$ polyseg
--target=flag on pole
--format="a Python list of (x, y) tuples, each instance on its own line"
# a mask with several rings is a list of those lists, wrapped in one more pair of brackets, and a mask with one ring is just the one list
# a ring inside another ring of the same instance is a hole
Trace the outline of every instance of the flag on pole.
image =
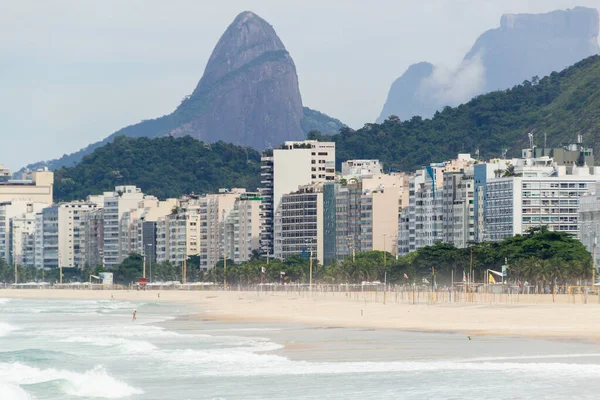
[(404, 273), (404, 279), (408, 279), (408, 277), (406, 273)]
[(488, 273), (489, 277), (488, 275), (488, 282), (492, 284), (495, 284), (496, 283), (495, 279), (491, 273)]

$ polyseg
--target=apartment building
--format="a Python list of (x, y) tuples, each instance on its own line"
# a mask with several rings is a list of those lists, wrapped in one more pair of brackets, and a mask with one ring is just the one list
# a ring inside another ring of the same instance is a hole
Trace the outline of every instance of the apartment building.
[(134, 186), (125, 185), (116, 187), (114, 192), (106, 192), (103, 196), (104, 211), (103, 242), (103, 260), (106, 267), (113, 267), (120, 263), (126, 256), (121, 246), (121, 221), (125, 213), (138, 208), (140, 202), (144, 199), (144, 195), (140, 189)]
[(580, 198), (600, 180), (600, 167), (581, 167), (575, 166), (570, 169), (572, 174), (567, 174), (567, 166), (556, 166), (551, 158), (545, 157), (534, 159), (529, 159), (514, 168), (514, 173), (518, 176), (512, 176), (490, 179), (486, 184), (486, 203), (485, 223), (486, 237), (492, 241), (498, 241), (511, 236), (525, 233), (529, 228), (546, 226), (551, 230), (565, 232), (579, 237), (580, 231), (579, 214)]
[[(409, 179), (408, 188), (409, 193), (408, 206), (402, 210), (399, 223), (399, 254), (406, 254), (423, 247), (433, 245), (437, 242), (453, 241), (463, 246), (474, 234), (475, 226), (469, 219), (474, 215), (473, 195), (474, 187), (471, 170), (475, 162), (469, 154), (459, 154), (456, 159), (441, 163), (433, 163), (418, 171)], [(447, 192), (443, 191), (446, 184)]]
[(371, 177), (375, 175), (383, 175), (383, 168), (379, 160), (375, 159), (370, 160), (349, 160), (342, 162), (341, 174), (342, 178), (349, 179), (354, 178)]
[(156, 256), (157, 262), (169, 261), (175, 263), (183, 263), (184, 259), (193, 255), (198, 255), (200, 259), (200, 267), (205, 270), (212, 268), (223, 257), (225, 236), (224, 231), (226, 217), (234, 206), (236, 199), (245, 194), (245, 189), (234, 188), (232, 189), (220, 189), (218, 194), (210, 194), (199, 196), (188, 196), (180, 200), (172, 213), (164, 217), (159, 218), (156, 224)]
[(53, 191), (54, 173), (45, 169), (41, 169), (34, 172), (27, 172), (23, 174), (22, 179), (11, 179), (11, 171), (0, 164), (0, 202), (4, 202), (16, 200), (27, 201), (33, 203), (41, 203), (51, 205), (53, 201)]
[(579, 240), (594, 257), (596, 268), (600, 267), (600, 251), (598, 248), (598, 237), (600, 234), (600, 194), (597, 183), (590, 186), (589, 191), (580, 197), (580, 204), (578, 217), (579, 233)]
[(366, 174), (333, 184), (324, 185), (325, 241), (325, 259), (329, 260), (333, 258), (341, 259), (354, 253), (374, 250), (387, 251), (397, 255), (399, 217), (402, 210), (408, 203), (408, 190), (409, 176), (403, 173), (381, 174)]
[(246, 193), (235, 199), (233, 207), (226, 217), (224, 229), (225, 241), (224, 247), (228, 258), (237, 263), (248, 261), (252, 258), (253, 251), (258, 251), (260, 247), (260, 206), (262, 199), (258, 193)]
[(280, 148), (265, 152), (261, 159), (261, 181), (262, 187), (259, 191), (263, 201), (261, 208), (261, 253), (266, 254), (272, 254), (274, 247), (274, 219), (278, 211), (280, 202), (283, 195), (297, 191), (300, 186), (318, 183), (331, 182), (335, 181), (335, 143), (308, 140), (304, 141), (287, 141)]
[(96, 204), (84, 202), (72, 202), (55, 205), (42, 210), (41, 231), (36, 231), (36, 235), (41, 236), (42, 254), (43, 259), (42, 267), (47, 269), (60, 267), (67, 268), (83, 268), (86, 263), (86, 249), (88, 248), (86, 244), (86, 223), (87, 219), (86, 214), (98, 208)]
[(9, 263), (17, 262), (19, 264), (28, 266), (35, 265), (35, 253), (33, 246), (35, 235), (35, 215), (49, 205), (42, 203), (37, 203), (28, 201), (19, 200), (0, 202), (0, 257)]
[(292, 256), (300, 256), (309, 257), (311, 252), (314, 258), (322, 263), (324, 259), (323, 242), (323, 183), (318, 183), (313, 185), (301, 186), (296, 192), (282, 195), (279, 208), (275, 218), (274, 231), (274, 258), (286, 259)]

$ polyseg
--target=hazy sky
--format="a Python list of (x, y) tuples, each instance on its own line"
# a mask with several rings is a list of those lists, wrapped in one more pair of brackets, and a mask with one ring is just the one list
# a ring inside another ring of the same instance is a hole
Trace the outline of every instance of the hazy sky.
[(296, 63), (304, 104), (333, 116), (356, 128), (378, 117), (392, 82), (412, 63), (426, 61), (451, 67), (457, 64), (482, 32), (498, 27), (502, 13), (536, 13), (579, 6), (600, 7), (600, 0), (370, 0), (311, 0), (293, 1), (271, 0), (228, 0), (219, 2), (199, 0), (45, 0), (0, 0), (0, 162), (15, 170), (28, 163), (57, 157), (77, 150), (127, 125), (169, 113), (195, 88), (216, 41), (240, 11), (252, 10), (272, 24)]

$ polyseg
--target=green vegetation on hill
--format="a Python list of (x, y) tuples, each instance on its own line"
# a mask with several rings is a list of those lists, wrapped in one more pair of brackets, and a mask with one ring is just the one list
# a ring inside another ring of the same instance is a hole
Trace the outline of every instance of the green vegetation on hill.
[(386, 167), (410, 171), (430, 163), (451, 159), (461, 152), (475, 153), (478, 149), (482, 158), (499, 157), (504, 149), (508, 149), (508, 156), (517, 155), (527, 143), (527, 132), (535, 132), (537, 145), (543, 145), (543, 134), (546, 133), (548, 146), (557, 146), (575, 141), (577, 134), (584, 133), (584, 144), (592, 146), (596, 154), (600, 154), (600, 56), (592, 56), (560, 72), (553, 72), (550, 76), (540, 79), (536, 77), (510, 89), (478, 96), (467, 103), (454, 108), (447, 107), (430, 119), (414, 117), (406, 122), (392, 116), (380, 124), (367, 124), (356, 131), (344, 126), (339, 134), (325, 135), (318, 132), (310, 132), (308, 137), (323, 140), (332, 140), (336, 142), (336, 158), (339, 164), (346, 159), (380, 159)]
[(220, 188), (241, 187), (254, 190), (259, 186), (260, 176), (260, 155), (255, 150), (221, 142), (209, 144), (187, 137), (179, 138), (167, 137), (151, 139), (119, 136), (112, 142), (97, 149), (73, 167), (63, 167), (55, 172), (54, 201), (82, 199), (88, 195), (113, 190), (116, 185), (131, 184), (140, 187), (144, 193), (151, 194), (163, 199), (169, 197), (179, 197), (181, 194), (215, 192)]
[(303, 118), (301, 121), (302, 130), (306, 133), (315, 130), (325, 134), (333, 134), (338, 132), (344, 125), (342, 122), (337, 119), (331, 117), (316, 110), (311, 109), (307, 107), (303, 107)]

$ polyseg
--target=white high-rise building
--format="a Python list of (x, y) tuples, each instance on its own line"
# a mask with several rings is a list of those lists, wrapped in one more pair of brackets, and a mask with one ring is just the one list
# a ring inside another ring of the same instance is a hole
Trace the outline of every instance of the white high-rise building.
[[(82, 202), (72, 202), (70, 203), (63, 203), (46, 208), (41, 212), (41, 231), (36, 229), (36, 235), (41, 236), (42, 254), (43, 259), (42, 266), (44, 269), (63, 267), (64, 268), (84, 268), (86, 261), (86, 214), (97, 209), (97, 204)], [(36, 224), (38, 229), (40, 226)]]
[(103, 256), (104, 264), (108, 267), (113, 267), (120, 263), (127, 256), (122, 252), (121, 245), (121, 220), (124, 214), (133, 209), (137, 209), (140, 202), (144, 199), (144, 195), (140, 189), (134, 186), (117, 186), (114, 192), (108, 192), (104, 194), (104, 220), (103, 233), (104, 237), (103, 250)]
[(591, 175), (588, 167), (573, 167), (573, 175), (567, 175), (565, 166), (547, 168), (552, 165), (551, 160), (532, 160), (532, 162), (540, 164), (537, 171), (534, 164), (522, 169), (517, 169), (519, 176), (514, 176), (490, 179), (486, 185), (486, 200), (485, 227), (486, 235), (490, 241), (499, 241), (517, 234), (525, 234), (529, 228), (545, 226), (554, 231), (566, 232), (575, 236), (579, 236), (579, 214), (580, 198), (600, 180), (600, 168), (594, 167)]
[(261, 209), (261, 250), (263, 254), (272, 254), (274, 244), (274, 222), (282, 196), (297, 191), (300, 186), (318, 183), (331, 182), (335, 181), (335, 142), (304, 141), (287, 141), (281, 147), (265, 153), (261, 159), (261, 179), (262, 187), (260, 191), (263, 202)]
[(232, 209), (228, 214), (225, 223), (225, 249), (227, 253), (227, 258), (232, 260), (236, 263), (246, 262), (250, 260), (254, 250), (259, 250), (260, 242), (260, 207), (261, 199), (258, 194), (254, 193), (241, 194), (235, 201)]
[[(49, 205), (48, 204), (19, 200), (0, 203), (0, 258), (4, 259), (9, 263), (17, 262), (19, 264), (29, 266), (35, 265), (34, 254), (25, 254), (28, 250), (34, 241), (35, 229), (35, 215)], [(30, 249), (32, 253), (35, 249)]]

